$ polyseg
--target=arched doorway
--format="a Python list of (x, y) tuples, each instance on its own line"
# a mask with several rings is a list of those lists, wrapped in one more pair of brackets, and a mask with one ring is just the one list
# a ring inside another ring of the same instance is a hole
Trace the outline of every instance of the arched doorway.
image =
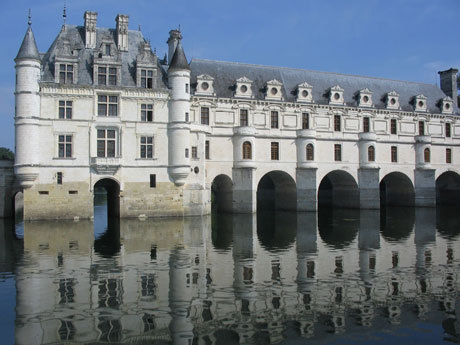
[(455, 172), (447, 171), (442, 174), (437, 178), (436, 183), (436, 205), (460, 206), (460, 175)]
[(296, 183), (290, 175), (282, 171), (271, 171), (263, 176), (258, 185), (257, 190), (257, 210), (272, 210), (295, 211), (297, 210), (297, 196)]
[(120, 224), (119, 220), (120, 212), (120, 187), (117, 181), (107, 178), (98, 181), (94, 186), (94, 224), (95, 240), (94, 245), (95, 251), (104, 256), (112, 256), (118, 253), (120, 249)]
[(212, 183), (211, 188), (211, 200), (212, 210), (217, 212), (230, 213), (233, 209), (232, 205), (233, 201), (233, 186), (231, 178), (226, 175), (222, 174), (215, 177)]
[(347, 172), (340, 170), (336, 170), (327, 174), (322, 180), (319, 186), (318, 193), (318, 206), (321, 207), (348, 208), (359, 208), (359, 190), (356, 182), (352, 175)]
[(404, 174), (400, 172), (393, 172), (388, 174), (381, 180), (380, 185), (380, 199), (381, 207), (390, 206), (414, 206), (415, 200), (415, 194), (413, 185), (409, 177)]

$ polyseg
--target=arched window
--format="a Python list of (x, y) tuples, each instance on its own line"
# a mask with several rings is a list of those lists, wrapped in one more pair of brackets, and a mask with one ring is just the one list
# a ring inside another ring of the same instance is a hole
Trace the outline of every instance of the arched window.
[(310, 161), (314, 160), (314, 150), (313, 143), (312, 145), (311, 143), (306, 146), (306, 158), (309, 162)]
[(424, 161), (425, 163), (429, 163), (430, 161), (430, 149), (428, 148), (427, 147), (424, 151)]
[(368, 149), (368, 161), (370, 162), (374, 162), (375, 160), (375, 150), (374, 146), (369, 146)]
[(252, 146), (250, 142), (247, 141), (243, 143), (243, 159), (252, 159)]

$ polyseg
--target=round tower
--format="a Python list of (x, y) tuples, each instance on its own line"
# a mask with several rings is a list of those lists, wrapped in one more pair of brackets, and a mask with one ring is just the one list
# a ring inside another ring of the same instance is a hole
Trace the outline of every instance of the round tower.
[(40, 107), (39, 84), (41, 69), (41, 61), (31, 26), (30, 15), (29, 18), (29, 25), (21, 46), (15, 60), (16, 77), (15, 96), (15, 166), (14, 166), (16, 178), (22, 188), (28, 188), (32, 186), (38, 175), (39, 155), (40, 155), (39, 144), (39, 128), (38, 123), (40, 115)]
[[(171, 92), (169, 104), (169, 113), (168, 134), (169, 142), (168, 149), (169, 167), (168, 171), (175, 184), (179, 186), (183, 185), (190, 171), (190, 126), (189, 122), (190, 104), (190, 68), (180, 41), (179, 39), (168, 70), (168, 79)], [(168, 42), (172, 42), (171, 38)]]

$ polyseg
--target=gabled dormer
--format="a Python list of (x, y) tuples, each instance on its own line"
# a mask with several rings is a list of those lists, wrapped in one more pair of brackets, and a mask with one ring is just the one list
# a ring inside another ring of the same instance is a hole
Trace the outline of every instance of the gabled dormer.
[(413, 100), (414, 110), (417, 111), (422, 112), (426, 112), (427, 110), (427, 97), (422, 94), (415, 96)]
[(329, 104), (334, 105), (343, 105), (344, 103), (344, 94), (343, 96), (344, 89), (342, 88), (338, 85), (331, 87), (329, 94)]
[(94, 57), (93, 76), (93, 81), (94, 85), (115, 86), (121, 85), (121, 59), (119, 50), (113, 41), (114, 40), (104, 39), (102, 41), (95, 51)]
[(373, 92), (367, 88), (366, 88), (359, 91), (358, 100), (358, 106), (363, 107), (372, 107), (373, 105), (372, 96)]
[(442, 99), (441, 100), (439, 104), (441, 111), (444, 114), (452, 114), (453, 112), (453, 99), (448, 96)]
[(56, 83), (65, 84), (76, 84), (78, 79), (78, 58), (77, 51), (72, 49), (70, 40), (65, 39), (61, 39), (56, 43), (55, 60), (54, 68), (55, 68), (54, 74)]
[(244, 76), (236, 80), (236, 84), (235, 88), (234, 97), (237, 97), (252, 98), (252, 85), (253, 81)]
[(215, 95), (213, 85), (214, 78), (211, 76), (206, 74), (202, 74), (202, 75), (197, 76), (197, 84), (195, 94), (200, 95), (208, 95), (212, 96)]
[(158, 70), (157, 65), (157, 57), (155, 53), (151, 51), (151, 45), (147, 42), (145, 40), (141, 46), (141, 50), (140, 54), (136, 57), (136, 81), (137, 87), (143, 88), (152, 89), (156, 88)]
[(312, 86), (306, 82), (297, 85), (296, 100), (298, 102), (312, 103), (313, 102), (312, 93)]
[(283, 84), (279, 81), (275, 79), (274, 79), (267, 82), (266, 85), (265, 99), (268, 100), (283, 100), (282, 92), (282, 88)]
[(386, 109), (389, 109), (396, 110), (400, 109), (399, 98), (399, 94), (395, 91), (394, 90), (386, 94), (385, 100), (386, 104)]

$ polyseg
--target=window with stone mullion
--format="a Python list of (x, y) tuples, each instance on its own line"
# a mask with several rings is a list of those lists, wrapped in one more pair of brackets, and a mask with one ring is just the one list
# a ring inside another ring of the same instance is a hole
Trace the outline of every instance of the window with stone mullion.
[(140, 154), (141, 158), (153, 158), (153, 137), (149, 136), (142, 136), (140, 139)]
[(58, 138), (58, 154), (59, 158), (71, 158), (72, 156), (72, 135), (59, 135)]

